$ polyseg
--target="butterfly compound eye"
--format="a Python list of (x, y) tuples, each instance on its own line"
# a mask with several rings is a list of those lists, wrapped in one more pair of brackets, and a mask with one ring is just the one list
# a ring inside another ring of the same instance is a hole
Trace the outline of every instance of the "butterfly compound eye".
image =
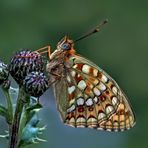
[(71, 46), (70, 45), (69, 43), (65, 43), (61, 45), (61, 48), (64, 50), (69, 50)]

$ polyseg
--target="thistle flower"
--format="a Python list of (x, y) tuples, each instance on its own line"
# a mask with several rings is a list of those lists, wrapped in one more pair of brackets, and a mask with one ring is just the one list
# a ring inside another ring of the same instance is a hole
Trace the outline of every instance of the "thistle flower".
[(7, 65), (5, 65), (0, 59), (0, 85), (5, 81), (8, 79), (9, 74), (7, 69)]
[(23, 79), (24, 79), (27, 74), (33, 71), (43, 71), (44, 65), (44, 64), (43, 60), (41, 56), (38, 52), (34, 52), (29, 50), (24, 50), (24, 49), (16, 53), (14, 57), (11, 60), (8, 67), (9, 69), (9, 71), (11, 75), (16, 81), (18, 84), (22, 84)]
[(47, 90), (48, 86), (48, 81), (45, 75), (43, 74), (45, 73), (39, 72), (32, 72), (28, 74), (23, 81), (23, 85), (26, 92), (27, 94), (28, 92), (31, 96), (38, 97), (40, 96)]

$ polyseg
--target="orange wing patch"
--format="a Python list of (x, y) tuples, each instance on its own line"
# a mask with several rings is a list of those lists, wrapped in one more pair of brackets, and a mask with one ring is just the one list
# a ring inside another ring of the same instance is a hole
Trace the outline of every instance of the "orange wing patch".
[(128, 129), (133, 126), (134, 122), (133, 114), (131, 112), (129, 105), (126, 100), (125, 97), (120, 90), (120, 89), (112, 79), (111, 79), (106, 75), (100, 71), (86, 64), (78, 63), (73, 66), (73, 68), (70, 72), (71, 76), (71, 81), (66, 80), (68, 82), (69, 108), (67, 109), (67, 113), (65, 119), (65, 124), (75, 127), (87, 127), (107, 130), (112, 131), (121, 131), (127, 129)]

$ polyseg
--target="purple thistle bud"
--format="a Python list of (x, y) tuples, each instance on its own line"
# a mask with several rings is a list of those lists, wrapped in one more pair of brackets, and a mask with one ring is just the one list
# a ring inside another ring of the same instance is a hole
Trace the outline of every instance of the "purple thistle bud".
[(24, 49), (16, 53), (14, 57), (11, 59), (8, 69), (9, 67), (9, 71), (11, 75), (16, 81), (18, 84), (22, 84), (23, 79), (24, 79), (27, 74), (33, 71), (37, 71), (42, 72), (44, 68), (44, 64), (43, 60), (41, 56), (38, 52), (34, 52), (29, 50), (24, 50)]
[(48, 80), (44, 74), (45, 73), (39, 72), (32, 72), (28, 74), (23, 81), (23, 85), (26, 92), (27, 93), (31, 95), (32, 96), (36, 97), (40, 97), (48, 88)]
[(5, 81), (8, 79), (9, 74), (7, 69), (7, 65), (5, 65), (0, 59), (0, 85)]

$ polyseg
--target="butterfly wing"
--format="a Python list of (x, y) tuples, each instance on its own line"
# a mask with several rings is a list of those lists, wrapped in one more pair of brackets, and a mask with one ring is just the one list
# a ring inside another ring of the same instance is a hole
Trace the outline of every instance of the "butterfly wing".
[(77, 55), (69, 57), (69, 61), (71, 65), (71, 68), (65, 68), (64, 76), (54, 85), (55, 94), (57, 101), (57, 105), (64, 123), (71, 126), (76, 127), (87, 127), (107, 130), (110, 131), (122, 131), (130, 128), (134, 126), (135, 122), (135, 118), (132, 110), (127, 98), (123, 92), (117, 84), (109, 75), (96, 65), (87, 59)]

